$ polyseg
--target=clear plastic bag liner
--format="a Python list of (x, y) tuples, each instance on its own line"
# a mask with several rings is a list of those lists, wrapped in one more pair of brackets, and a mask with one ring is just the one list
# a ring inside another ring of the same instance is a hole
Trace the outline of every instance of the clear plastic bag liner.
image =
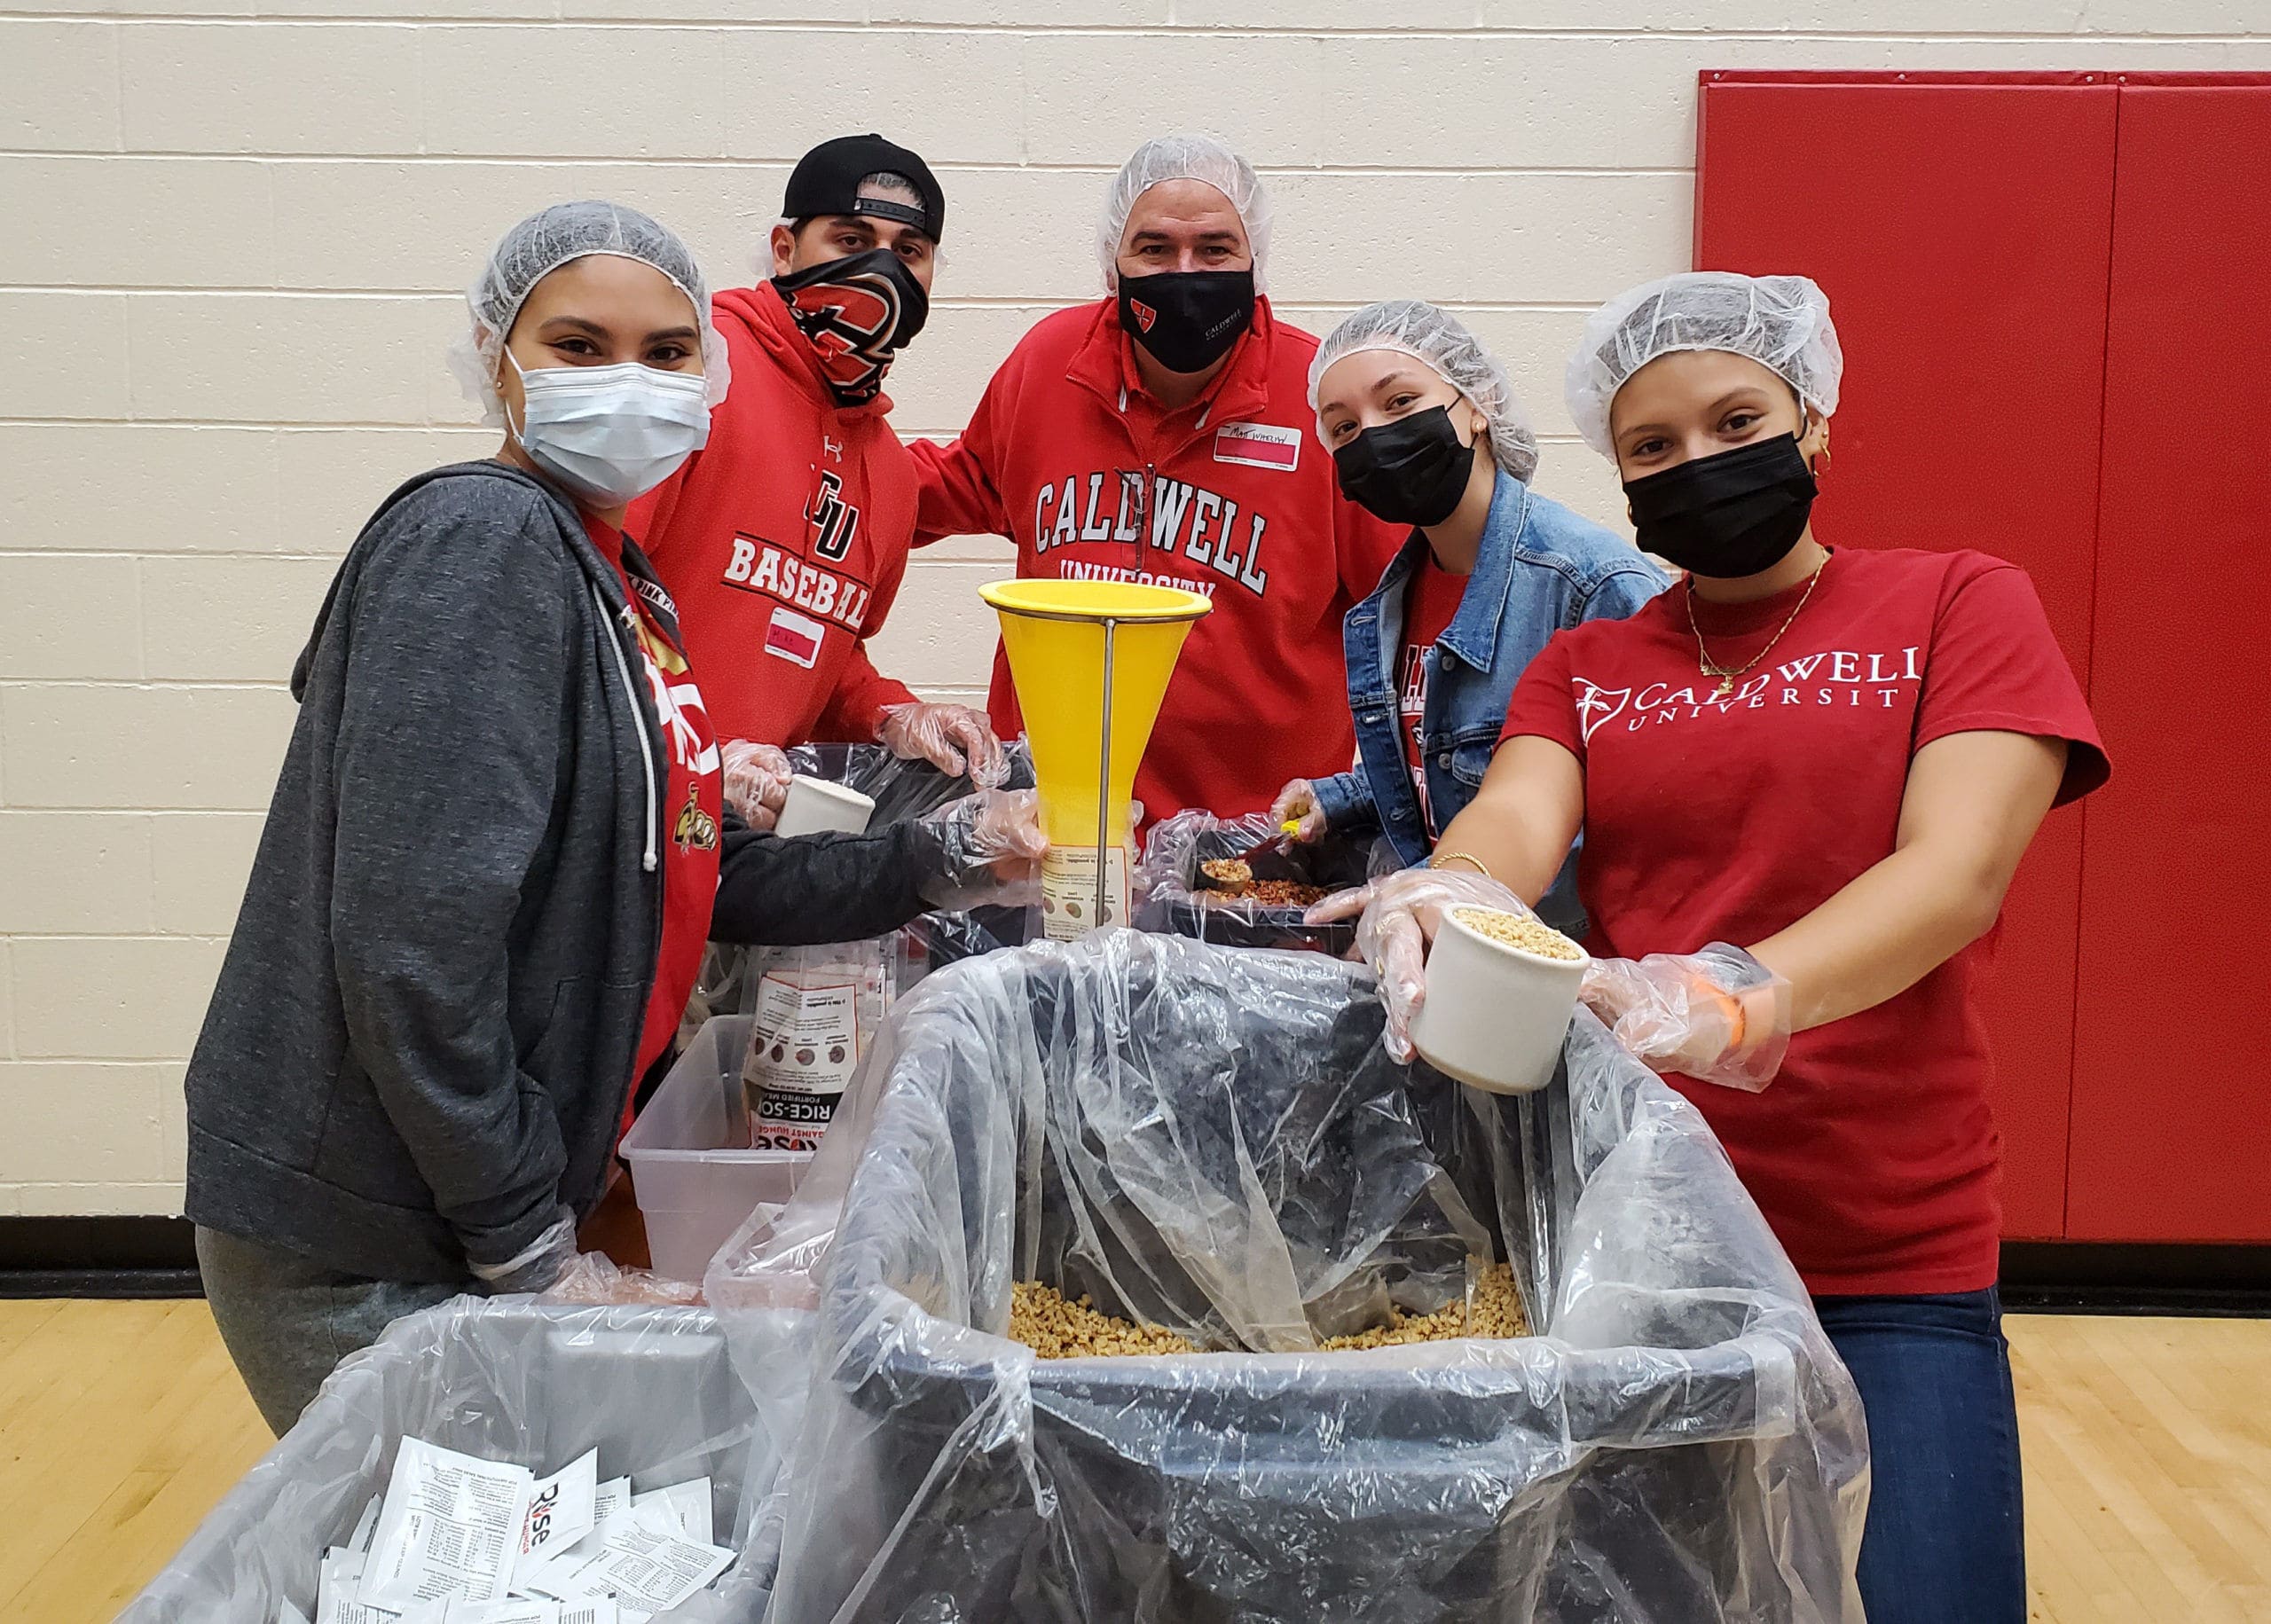
[[(750, 1390), (735, 1371), (715, 1314), (704, 1308), (661, 1306), (568, 1307), (520, 1298), (460, 1298), (396, 1322), (375, 1345), (343, 1361), (296, 1424), (221, 1502), (169, 1565), (120, 1616), (122, 1624), (271, 1624), (287, 1602), (314, 1617), (317, 1571), (326, 1546), (345, 1543), (365, 1503), (385, 1487), (405, 1437), (547, 1473), (596, 1447), (601, 1478), (628, 1475), (638, 1493), (709, 1476), (719, 1542), (745, 1551), (768, 1479), (751, 1476), (775, 1455)], [(707, 1590), (658, 1618), (678, 1624), (727, 1624), (762, 1617), (770, 1562), (742, 1558)]]
[[(1580, 1015), (1553, 1084), (1532, 1097), (1485, 1096), (1384, 1059), (1379, 1008), (1361, 969), (1316, 954), (1236, 952), (1171, 938), (1120, 932), (973, 960), (933, 976), (895, 1012), (794, 1202), (727, 1243), (705, 1283), (766, 1422), (775, 1489), (754, 1515), (750, 1561), (774, 1564), (774, 1619), (942, 1620), (1858, 1620), (1852, 1575), (1867, 1494), (1860, 1407), (1796, 1275), (1698, 1114)], [(1011, 1281), (1032, 1276), (1217, 1345), (1277, 1351), (1043, 1362), (1005, 1338)], [(1425, 1310), (1462, 1291), (1469, 1249), (1498, 1245), (1510, 1258), (1539, 1336), (1330, 1354), (1305, 1350), (1395, 1303)]]

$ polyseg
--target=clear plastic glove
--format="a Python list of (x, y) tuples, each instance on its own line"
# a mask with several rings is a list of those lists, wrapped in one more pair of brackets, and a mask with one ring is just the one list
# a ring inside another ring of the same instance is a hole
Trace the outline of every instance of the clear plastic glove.
[(936, 907), (956, 912), (983, 906), (1026, 906), (1039, 899), (1040, 863), (1049, 846), (1040, 827), (1038, 792), (989, 789), (964, 797), (921, 820), (915, 827), (925, 848), (925, 871), (917, 884), (922, 896)]
[[(1288, 782), (1278, 793), (1270, 808), (1269, 820), (1293, 842), (1305, 844), (1321, 841), (1328, 832), (1327, 821), (1310, 780), (1298, 778)], [(1288, 823), (1297, 826), (1289, 830), (1285, 828)]]
[(1446, 908), (1470, 905), (1534, 918), (1532, 911), (1505, 885), (1480, 873), (1462, 869), (1406, 868), (1323, 899), (1307, 911), (1305, 922), (1313, 924), (1358, 917), (1356, 954), (1372, 969), (1388, 1016), (1383, 1040), (1391, 1057), (1408, 1063), (1413, 1053), (1410, 1037), (1411, 1021), (1424, 1000), (1426, 946), (1435, 934)]
[(703, 1299), (699, 1283), (674, 1280), (648, 1269), (624, 1268), (601, 1251), (580, 1252), (543, 1293), (546, 1300), (591, 1305), (700, 1305)]
[(1007, 774), (1007, 757), (986, 714), (971, 708), (955, 704), (921, 702), (884, 708), (879, 717), (875, 738), (902, 759), (923, 759), (952, 777), (966, 775), (982, 789), (997, 787)]
[(485, 1264), (468, 1259), (472, 1274), (486, 1284), (491, 1295), (544, 1291), (568, 1273), (578, 1256), (576, 1220), (572, 1212), (563, 1204), (559, 1207), (554, 1221), (531, 1243), (514, 1257), (498, 1263)]
[(1652, 954), (1638, 961), (1623, 959), (1595, 960), (1588, 969), (1580, 994), (1623, 1047), (1652, 1069), (1756, 1093), (1772, 1082), (1789, 1048), (1793, 1007), (1791, 985), (1738, 946), (1715, 942), (1693, 954)]
[(719, 749), (723, 775), (722, 794), (725, 804), (754, 830), (767, 831), (774, 827), (794, 772), (785, 752), (773, 745), (738, 740), (726, 742)]

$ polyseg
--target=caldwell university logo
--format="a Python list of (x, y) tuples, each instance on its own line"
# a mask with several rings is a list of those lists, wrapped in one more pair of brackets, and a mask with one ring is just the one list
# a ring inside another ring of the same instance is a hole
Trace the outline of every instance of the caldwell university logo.
[(1140, 301), (1130, 298), (1129, 308), (1142, 332), (1150, 333), (1157, 319), (1157, 313), (1155, 310)]

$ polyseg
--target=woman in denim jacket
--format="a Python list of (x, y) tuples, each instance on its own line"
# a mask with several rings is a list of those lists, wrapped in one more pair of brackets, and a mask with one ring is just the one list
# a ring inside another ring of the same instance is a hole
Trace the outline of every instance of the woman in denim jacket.
[[(1347, 671), (1359, 749), (1351, 770), (1326, 779), (1293, 781), (1279, 794), (1271, 814), (1304, 841), (1377, 829), (1406, 866), (1428, 860), (1439, 832), (1473, 799), (1492, 759), (1517, 679), (1555, 632), (1595, 618), (1624, 619), (1665, 587), (1665, 577), (1629, 543), (1530, 489), (1538, 448), (1504, 369), (1454, 317), (1424, 302), (1399, 301), (1371, 305), (1348, 318), (1324, 340), (1308, 372), (1318, 438), (1334, 457), (1342, 492), (1386, 522), (1414, 528), (1377, 587), (1343, 622)], [(1538, 910), (1560, 929), (1581, 928), (1572, 859)]]

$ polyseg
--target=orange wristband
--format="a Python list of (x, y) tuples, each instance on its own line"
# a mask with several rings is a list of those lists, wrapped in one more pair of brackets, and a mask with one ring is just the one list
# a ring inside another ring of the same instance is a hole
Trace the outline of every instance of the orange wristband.
[(1731, 1033), (1725, 1053), (1740, 1053), (1745, 1047), (1748, 1024), (1747, 1009), (1740, 995), (1729, 992), (1707, 978), (1697, 977), (1693, 985), (1709, 994), (1727, 1024)]

